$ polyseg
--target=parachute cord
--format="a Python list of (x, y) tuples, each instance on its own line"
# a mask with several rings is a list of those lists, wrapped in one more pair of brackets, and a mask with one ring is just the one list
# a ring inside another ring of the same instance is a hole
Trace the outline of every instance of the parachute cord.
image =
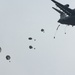
[(64, 30), (65, 31), (64, 34), (66, 34), (66, 31), (67, 25)]
[(56, 35), (58, 28), (59, 30), (60, 25), (58, 25), (56, 29), (55, 35), (54, 36), (54, 40)]

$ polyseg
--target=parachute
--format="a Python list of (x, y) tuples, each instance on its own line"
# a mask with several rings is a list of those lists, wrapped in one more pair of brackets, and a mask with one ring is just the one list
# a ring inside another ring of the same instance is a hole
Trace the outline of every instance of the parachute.
[(8, 55), (6, 57), (7, 60), (10, 60), (11, 57)]

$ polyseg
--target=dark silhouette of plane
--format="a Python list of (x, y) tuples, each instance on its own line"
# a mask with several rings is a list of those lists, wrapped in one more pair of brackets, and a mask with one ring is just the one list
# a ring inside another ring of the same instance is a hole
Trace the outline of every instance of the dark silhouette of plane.
[[(50, 0), (55, 3), (55, 4), (59, 9), (57, 9), (55, 7), (51, 7), (60, 14), (60, 19), (58, 20), (58, 23), (63, 24), (67, 26), (71, 25), (72, 27), (75, 26), (75, 9), (71, 9), (71, 8), (69, 8), (69, 4), (64, 5), (54, 0)], [(58, 25), (57, 29), (56, 29), (56, 32), (58, 29), (60, 25)], [(54, 36), (54, 39), (55, 39), (55, 36)], [(67, 33), (65, 32), (65, 34)], [(56, 35), (56, 33), (55, 34)], [(60, 10), (59, 10), (60, 9)]]
[(75, 26), (75, 9), (73, 9), (69, 8), (69, 4), (64, 5), (54, 0), (50, 0), (55, 3), (56, 6), (60, 8), (60, 10), (59, 10), (54, 7), (51, 7), (58, 12), (59, 14), (60, 12), (60, 19), (58, 21), (59, 23), (67, 25)]

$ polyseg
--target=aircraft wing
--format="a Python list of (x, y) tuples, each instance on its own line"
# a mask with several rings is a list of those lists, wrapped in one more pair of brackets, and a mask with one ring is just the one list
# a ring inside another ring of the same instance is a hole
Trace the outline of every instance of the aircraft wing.
[(74, 10), (69, 8), (62, 4), (54, 0), (50, 0), (55, 3), (57, 7), (58, 7), (68, 15), (70, 16), (75, 15), (75, 11)]
[(53, 7), (51, 7), (59, 13), (62, 14), (65, 14), (63, 12)]

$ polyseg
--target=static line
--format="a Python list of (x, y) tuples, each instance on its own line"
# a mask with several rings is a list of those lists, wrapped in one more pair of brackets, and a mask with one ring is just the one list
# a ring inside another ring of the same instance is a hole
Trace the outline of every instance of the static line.
[(65, 31), (64, 34), (66, 34), (66, 32), (67, 24), (64, 30)]
[(54, 36), (54, 40), (56, 35), (58, 28), (59, 30), (60, 25), (58, 25), (56, 29), (55, 35)]

